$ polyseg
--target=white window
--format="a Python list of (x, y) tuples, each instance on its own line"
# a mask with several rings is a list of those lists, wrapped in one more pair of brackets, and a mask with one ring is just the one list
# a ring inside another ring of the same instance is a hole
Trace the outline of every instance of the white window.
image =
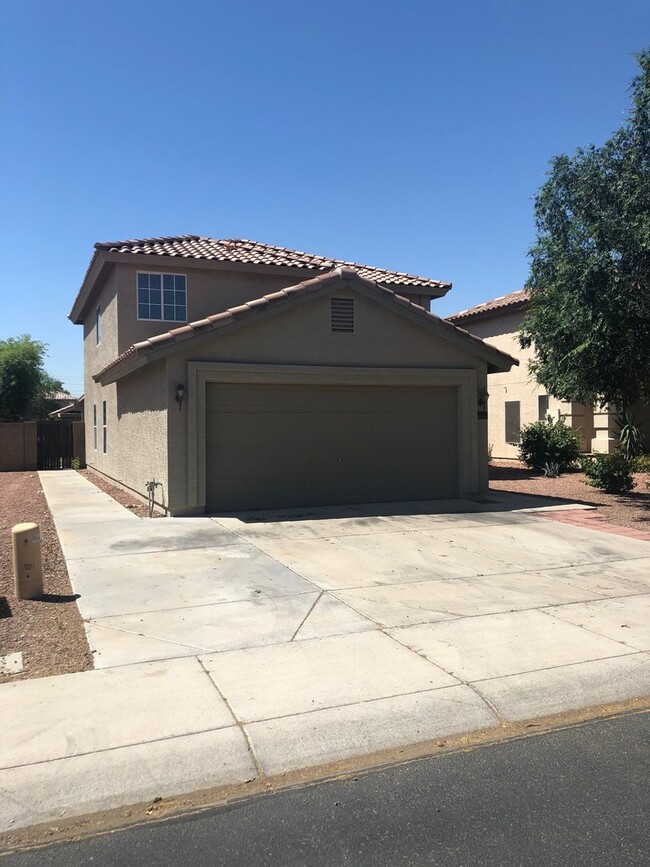
[(97, 451), (98, 441), (97, 415), (97, 405), (93, 403), (93, 447), (95, 451)]
[(103, 453), (107, 453), (107, 414), (106, 401), (102, 401), (102, 433)]
[(99, 345), (101, 341), (101, 309), (99, 305), (96, 310), (96, 344)]
[(145, 273), (137, 273), (137, 288), (138, 320), (157, 320), (181, 322), (187, 322), (186, 276), (177, 274)]

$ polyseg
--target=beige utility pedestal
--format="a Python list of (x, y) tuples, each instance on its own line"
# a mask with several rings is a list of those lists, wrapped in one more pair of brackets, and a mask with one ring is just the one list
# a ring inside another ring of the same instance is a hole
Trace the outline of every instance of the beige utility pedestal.
[(12, 538), (15, 592), (17, 599), (35, 599), (43, 596), (43, 588), (41, 548), (40, 534), (38, 525), (34, 523), (23, 523), (15, 525), (12, 529)]

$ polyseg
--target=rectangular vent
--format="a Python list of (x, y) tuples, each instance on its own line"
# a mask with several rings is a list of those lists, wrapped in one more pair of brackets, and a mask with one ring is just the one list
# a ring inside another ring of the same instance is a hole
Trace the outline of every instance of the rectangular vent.
[(331, 332), (337, 332), (354, 333), (354, 299), (348, 298), (331, 298)]

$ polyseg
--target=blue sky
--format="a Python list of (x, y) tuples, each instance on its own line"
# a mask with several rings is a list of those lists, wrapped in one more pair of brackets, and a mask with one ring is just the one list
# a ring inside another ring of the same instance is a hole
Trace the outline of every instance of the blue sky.
[(433, 310), (443, 316), (521, 287), (527, 275), (526, 251), (534, 239), (532, 201), (553, 155), (603, 140), (622, 122), (628, 102), (627, 88), (636, 68), (632, 54), (650, 43), (650, 4), (645, 0), (456, 0), (419, 2), (220, 0), (110, 0), (2, 0), (0, 7), (0, 58), (2, 83), (1, 282), (0, 338), (27, 333), (50, 344), (46, 367), (76, 394), (82, 385), (81, 328), (66, 321), (96, 241), (190, 233), (255, 240), (452, 281), (453, 289)]

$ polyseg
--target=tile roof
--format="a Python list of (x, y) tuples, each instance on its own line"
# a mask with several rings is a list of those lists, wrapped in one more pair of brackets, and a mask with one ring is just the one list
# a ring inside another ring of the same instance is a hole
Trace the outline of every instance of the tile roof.
[(244, 239), (216, 239), (194, 235), (96, 243), (95, 250), (104, 252), (191, 258), (235, 263), (298, 268), (322, 272), (331, 271), (338, 267), (351, 267), (362, 277), (387, 285), (406, 286), (449, 290), (450, 283), (400, 272), (377, 268), (352, 262), (344, 261)]
[(134, 344), (93, 376), (94, 381), (100, 381), (106, 374), (125, 361), (146, 355), (156, 349), (182, 343), (186, 340), (235, 323), (301, 296), (338, 283), (342, 280), (355, 280), (381, 293), (392, 302), (411, 309), (426, 319), (437, 323), (454, 334), (459, 335), (502, 357), (511, 359), (514, 364), (519, 364), (517, 360), (418, 305), (373, 281), (363, 278), (354, 269), (339, 267), (334, 270), (227, 310), (158, 335)]
[(497, 298), (460, 312), (451, 316), (446, 317), (447, 320), (453, 323), (460, 321), (464, 321), (475, 318), (479, 318), (507, 308), (515, 309), (524, 305), (528, 299), (528, 294), (526, 290), (518, 290), (514, 292)]
[(45, 399), (53, 401), (73, 401), (78, 398), (73, 397), (69, 392), (65, 391), (53, 391), (45, 394)]

